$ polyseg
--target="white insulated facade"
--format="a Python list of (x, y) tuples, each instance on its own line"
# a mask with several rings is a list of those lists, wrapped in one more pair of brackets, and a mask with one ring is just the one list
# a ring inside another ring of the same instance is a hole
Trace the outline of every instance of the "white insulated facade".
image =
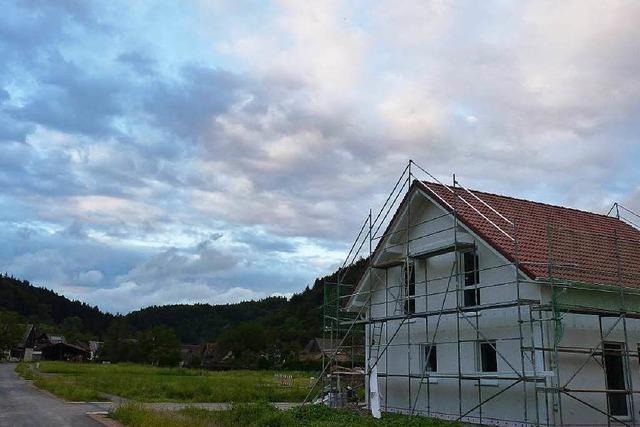
[[(489, 245), (468, 229), (426, 194), (418, 190), (412, 194), (373, 256), (373, 269), (362, 279), (349, 306), (354, 311), (364, 304), (368, 322), (365, 329), (367, 374), (375, 364), (382, 412), (411, 412), (443, 418), (493, 425), (607, 425), (613, 419), (613, 425), (631, 424), (637, 417), (640, 401), (634, 393), (604, 393), (603, 389), (631, 389), (640, 382), (638, 357), (631, 358), (618, 348), (636, 351), (640, 342), (640, 321), (632, 318), (608, 317), (563, 313), (561, 321), (553, 320), (553, 314), (537, 309), (552, 299), (549, 284), (531, 280)], [(575, 352), (550, 353), (556, 339), (558, 348), (581, 348)], [(565, 392), (557, 393), (558, 386), (564, 387)], [(408, 220), (411, 225), (406, 235)]]

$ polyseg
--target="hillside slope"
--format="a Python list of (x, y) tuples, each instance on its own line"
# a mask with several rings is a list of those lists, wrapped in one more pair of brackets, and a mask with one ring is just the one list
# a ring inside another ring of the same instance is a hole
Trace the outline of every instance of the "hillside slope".
[(21, 280), (5, 275), (0, 275), (0, 309), (18, 313), (32, 323), (61, 325), (67, 318), (76, 317), (81, 319), (85, 331), (98, 337), (108, 327), (114, 316), (80, 301), (73, 301), (48, 289), (34, 286), (25, 280)]
[[(81, 320), (85, 331), (98, 338), (102, 338), (114, 319), (124, 320), (134, 331), (143, 331), (159, 325), (167, 326), (175, 331), (182, 342), (194, 344), (215, 341), (221, 334), (247, 322), (258, 323), (272, 339), (290, 349), (301, 348), (310, 338), (321, 335), (323, 290), (321, 285), (325, 279), (335, 281), (338, 274), (337, 270), (331, 275), (316, 279), (314, 285), (293, 296), (288, 300), (282, 297), (269, 297), (260, 300), (221, 305), (199, 304), (182, 304), (147, 307), (130, 313), (124, 316), (115, 316), (79, 301), (73, 301), (48, 289), (33, 286), (29, 282), (4, 275), (0, 276), (0, 310), (13, 311), (23, 316), (33, 323), (60, 325), (69, 317), (76, 317)], [(347, 280), (352, 283), (360, 276), (366, 267), (366, 260), (360, 259), (349, 272)]]

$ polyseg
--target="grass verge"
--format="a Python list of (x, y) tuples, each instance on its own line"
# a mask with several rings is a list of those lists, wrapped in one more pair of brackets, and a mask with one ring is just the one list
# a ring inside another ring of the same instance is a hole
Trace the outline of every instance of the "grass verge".
[(286, 372), (293, 377), (293, 385), (287, 388), (278, 383), (272, 371), (206, 371), (178, 368), (162, 368), (133, 364), (101, 365), (42, 361), (38, 372), (29, 374), (28, 365), (19, 368), (18, 372), (25, 375), (35, 375), (34, 380), (36, 385), (67, 400), (96, 400), (101, 393), (105, 393), (143, 402), (253, 402), (260, 401), (283, 402), (295, 402), (303, 400), (308, 390), (310, 374), (300, 372)]
[(26, 380), (32, 380), (37, 387), (50, 392), (68, 401), (94, 401), (99, 399), (97, 391), (89, 387), (79, 384), (73, 377), (59, 376), (45, 376), (35, 368), (33, 364), (21, 362), (16, 367), (16, 372)]
[(30, 364), (22, 362), (19, 362), (16, 367), (15, 370), (20, 376), (26, 380), (35, 380), (37, 376), (37, 375), (33, 370)]
[(378, 420), (366, 415), (362, 415), (352, 411), (332, 409), (322, 405), (304, 406), (285, 411), (281, 411), (266, 403), (236, 405), (230, 411), (211, 411), (193, 408), (188, 408), (177, 412), (156, 411), (134, 404), (119, 407), (112, 416), (128, 427), (176, 427), (188, 425), (194, 427), (230, 427), (234, 426), (261, 427), (342, 427), (346, 426), (363, 427), (441, 427), (457, 426), (460, 424), (417, 416), (410, 417), (405, 415), (395, 414), (384, 414), (382, 418)]

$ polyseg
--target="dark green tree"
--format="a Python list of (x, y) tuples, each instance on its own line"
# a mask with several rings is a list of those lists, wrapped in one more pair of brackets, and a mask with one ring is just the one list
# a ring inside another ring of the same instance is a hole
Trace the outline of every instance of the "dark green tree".
[(62, 333), (65, 337), (68, 342), (87, 341), (92, 337), (84, 331), (84, 327), (83, 322), (81, 318), (77, 316), (72, 316), (64, 319), (62, 322), (60, 329)]
[(25, 325), (21, 323), (21, 317), (15, 313), (6, 311), (0, 311), (0, 357), (2, 357), (2, 352), (11, 350), (16, 344), (18, 344), (24, 332)]
[(133, 357), (132, 353), (134, 352), (133, 347), (137, 344), (133, 339), (134, 334), (127, 321), (122, 318), (117, 318), (112, 321), (105, 334), (104, 344), (101, 353), (101, 358), (104, 360), (113, 362), (130, 361)]
[(253, 321), (244, 322), (233, 328), (222, 333), (218, 341), (219, 345), (226, 351), (232, 351), (237, 357), (242, 355), (244, 351), (258, 352), (267, 348), (267, 332), (265, 328), (261, 323)]
[(180, 360), (180, 342), (175, 332), (171, 329), (164, 326), (157, 326), (140, 334), (140, 347), (146, 355), (147, 362), (157, 366), (176, 366)]

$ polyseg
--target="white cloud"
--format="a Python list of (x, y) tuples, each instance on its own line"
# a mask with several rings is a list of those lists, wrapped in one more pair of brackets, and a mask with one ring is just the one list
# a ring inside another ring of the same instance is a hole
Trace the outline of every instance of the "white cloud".
[(85, 272), (78, 273), (77, 283), (81, 285), (90, 286), (95, 286), (99, 284), (102, 280), (104, 276), (100, 271), (96, 270), (90, 270)]
[[(0, 182), (7, 193), (0, 196), (6, 223), (46, 223), (62, 233), (12, 251), (0, 251), (0, 264), (16, 274), (80, 293), (113, 309), (176, 301), (225, 301), (300, 289), (317, 275), (331, 272), (369, 208), (378, 206), (410, 157), (440, 177), (455, 172), (467, 186), (601, 211), (618, 198), (637, 208), (638, 116), (640, 109), (640, 5), (625, 1), (507, 2), (454, 3), (434, 0), (399, 2), (275, 2), (247, 17), (245, 4), (201, 3), (197, 12), (186, 7), (175, 21), (158, 10), (158, 22), (176, 25), (172, 38), (146, 18), (149, 10), (142, 4), (119, 22), (112, 13), (73, 15), (73, 31), (87, 37), (68, 38), (63, 27), (70, 12), (51, 8), (41, 11), (46, 20), (23, 18), (31, 12), (15, 13), (16, 27), (35, 36), (16, 46), (14, 38), (2, 44), (10, 73), (0, 76), (0, 84), (7, 87), (0, 100), (0, 120), (16, 140), (5, 145)], [(72, 247), (81, 241), (117, 255), (117, 266), (106, 255), (94, 264)], [(102, 16), (123, 41), (105, 36), (90, 16)], [(133, 29), (141, 21), (151, 23), (143, 41)], [(136, 259), (123, 263), (125, 249), (138, 251)], [(144, 57), (131, 54), (133, 46), (147, 46)], [(224, 235), (217, 241), (207, 237), (218, 232)], [(138, 61), (138, 68), (121, 58)]]

